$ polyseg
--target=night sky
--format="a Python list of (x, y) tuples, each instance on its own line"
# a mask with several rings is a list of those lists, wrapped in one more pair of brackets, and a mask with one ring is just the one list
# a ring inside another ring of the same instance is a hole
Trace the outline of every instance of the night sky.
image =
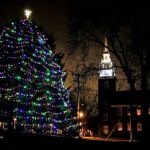
[[(42, 1), (36, 0), (4, 0), (0, 1), (0, 24), (1, 26), (7, 22), (16, 19), (22, 19), (25, 17), (24, 14), (24, 10), (27, 9), (33, 10), (30, 18), (43, 28), (48, 34), (52, 33), (54, 35), (56, 48), (55, 47), (55, 52), (57, 53), (61, 52), (65, 54), (64, 57), (64, 59), (62, 61), (65, 65), (64, 69), (67, 70), (71, 68), (72, 67), (67, 64), (70, 64), (70, 60), (66, 54), (66, 48), (65, 46), (67, 30), (66, 25), (67, 23), (66, 14), (68, 7), (69, 3), (68, 1), (70, 0), (40, 0)], [(69, 82), (72, 82), (72, 77), (70, 80), (69, 74), (66, 81), (66, 86), (70, 86), (71, 83)]]
[(53, 33), (56, 40), (56, 49), (60, 49), (59, 50), (64, 48), (63, 44), (64, 40), (64, 37), (66, 33), (66, 19), (65, 14), (67, 7), (68, 3), (67, 1), (69, 0), (43, 0), (39, 1), (35, 0), (2, 0), (0, 3), (0, 24), (2, 24), (17, 18), (21, 19), (24, 18), (24, 10), (27, 8), (32, 10), (32, 12), (31, 19), (35, 21), (36, 21), (37, 24), (42, 26), (45, 31), (49, 33)]
[[(27, 8), (32, 10), (32, 12), (31, 19), (35, 21), (38, 25), (41, 25), (46, 32), (54, 34), (54, 38), (56, 39), (56, 52), (62, 52), (66, 54), (66, 46), (67, 24), (67, 16), (66, 12), (67, 12), (70, 5), (73, 0), (40, 0), (42, 1), (36, 0), (1, 0), (0, 3), (0, 25), (2, 25), (8, 21), (19, 18), (19, 19), (23, 19), (24, 17), (24, 10)], [(101, 12), (103, 16), (103, 14), (108, 14), (120, 9), (120, 11), (124, 12), (124, 14), (129, 13), (135, 12), (135, 9), (137, 12), (139, 8), (145, 10), (143, 11), (147, 11), (147, 15), (143, 17), (148, 18), (149, 16), (149, 10), (148, 5), (147, 5), (142, 1), (136, 2), (138, 1), (124, 0), (126, 1), (121, 0), (118, 4), (115, 0), (110, 1), (106, 0), (99, 0), (99, 5), (97, 6), (97, 10)], [(64, 61), (65, 63), (66, 71), (74, 69), (76, 66), (76, 62), (78, 62), (74, 56), (73, 57), (73, 58), (67, 55), (65, 55)], [(87, 59), (93, 63), (99, 63), (101, 58), (99, 51), (99, 47), (94, 47), (94, 50), (90, 52), (90, 57)], [(98, 2), (98, 0), (91, 0), (91, 3)], [(89, 8), (88, 14), (93, 13)], [(68, 81), (68, 82), (72, 82), (72, 78), (71, 77)], [(80, 3), (80, 0), (76, 1)], [(139, 7), (136, 6), (138, 5)]]
[[(66, 36), (66, 29), (67, 31), (66, 22), (67, 18), (66, 13), (69, 6), (73, 0), (40, 0), (42, 1), (34, 0), (1, 0), (0, 3), (0, 24), (2, 24), (8, 21), (16, 18), (20, 18), (20, 19), (24, 17), (24, 10), (27, 8), (31, 9), (33, 13), (32, 14), (31, 19), (32, 19), (37, 22), (37, 24), (42, 26), (45, 30), (46, 31), (50, 33), (53, 33), (55, 38), (56, 38), (56, 49), (60, 49), (58, 50), (64, 49), (64, 44)], [(136, 2), (138, 1), (131, 1), (127, 0), (118, 2), (109, 0), (102, 0), (96, 1), (98, 0), (93, 0), (92, 3), (96, 2), (100, 2), (98, 4), (99, 9), (101, 9), (101, 13), (106, 13), (114, 11), (116, 11), (118, 8), (126, 13), (130, 10), (132, 10), (129, 13), (135, 12), (135, 8), (136, 10), (138, 5), (143, 9), (148, 10), (147, 5), (142, 1)], [(80, 0), (76, 1), (80, 3)], [(90, 11), (89, 9), (89, 13), (93, 13)]]

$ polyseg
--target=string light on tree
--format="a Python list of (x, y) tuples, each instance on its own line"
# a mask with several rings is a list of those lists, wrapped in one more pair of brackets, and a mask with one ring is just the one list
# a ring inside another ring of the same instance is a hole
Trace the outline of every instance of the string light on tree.
[(31, 15), (32, 11), (28, 9), (25, 9), (25, 12), (24, 10), (26, 18), (29, 19), (30, 15)]
[[(0, 91), (1, 95), (10, 106), (13, 101), (13, 110), (6, 110), (7, 114), (13, 115), (12, 117), (8, 116), (8, 118), (12, 118), (12, 122), (14, 115), (16, 119), (15, 126), (19, 126), (23, 127), (27, 131), (34, 129), (39, 129), (44, 132), (50, 131), (54, 134), (64, 134), (73, 130), (76, 129), (76, 107), (75, 100), (68, 89), (64, 87), (64, 82), (67, 74), (63, 70), (63, 66), (61, 63), (61, 59), (63, 55), (59, 54), (55, 54), (54, 51), (49, 44), (48, 36), (34, 21), (27, 19), (22, 20), (15, 20), (11, 22), (4, 25), (0, 34), (0, 49), (1, 51), (0, 72)], [(27, 18), (29, 18), (30, 11), (27, 9), (26, 14)], [(12, 105), (10, 108), (12, 109)]]

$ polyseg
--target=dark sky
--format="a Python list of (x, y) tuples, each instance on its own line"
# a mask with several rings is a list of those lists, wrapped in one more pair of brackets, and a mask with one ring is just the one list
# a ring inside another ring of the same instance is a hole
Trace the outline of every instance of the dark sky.
[[(56, 40), (56, 51), (65, 53), (65, 42), (67, 27), (66, 28), (67, 23), (66, 12), (72, 0), (0, 0), (0, 25), (7, 22), (17, 18), (21, 18), (20, 19), (24, 18), (24, 10), (27, 8), (32, 10), (32, 12), (31, 19), (35, 21), (37, 24), (42, 26), (45, 31), (49, 33), (53, 33)], [(143, 1), (145, 0), (120, 0), (117, 4), (115, 0), (88, 0), (93, 4), (92, 6), (96, 6), (98, 14), (100, 9), (103, 16), (104, 13), (105, 15), (113, 12), (117, 10), (121, 11), (125, 14), (128, 12), (136, 14), (136, 10), (138, 13), (139, 9), (139, 8), (144, 10), (146, 15), (142, 16), (149, 19), (149, 5), (148, 5)], [(64, 56), (66, 56), (64, 60), (65, 62), (65, 66), (69, 68), (70, 69), (67, 70), (71, 70), (70, 68), (75, 68), (75, 57), (73, 57), (73, 60), (66, 55)], [(90, 60), (93, 60), (95, 61), (95, 55), (98, 60), (98, 63), (100, 59), (99, 52), (96, 48), (95, 50), (95, 54), (92, 50), (92, 54), (94, 58), (94, 59), (92, 59), (92, 57), (90, 54)], [(89, 8), (88, 11), (89, 17), (93, 13)], [(73, 0), (79, 2), (80, 4), (80, 0)], [(99, 6), (98, 4), (93, 2), (99, 2)], [(87, 13), (85, 13), (85, 17), (87, 17)], [(94, 9), (96, 13), (95, 7), (92, 9)], [(83, 2), (83, 6), (84, 8), (84, 4)], [(75, 7), (75, 11), (76, 13), (76, 9)], [(74, 62), (74, 67), (73, 65)], [(70, 62), (71, 59), (71, 63)]]
[(42, 26), (46, 32), (51, 33), (53, 33), (56, 39), (56, 49), (62, 49), (64, 48), (63, 44), (65, 39), (66, 29), (66, 17), (65, 13), (67, 8), (68, 8), (68, 0), (1, 0), (0, 3), (0, 24), (2, 24), (12, 20), (18, 18), (22, 19), (24, 16), (24, 10), (27, 8), (31, 9), (32, 11), (31, 19), (35, 21), (36, 21), (37, 24)]
[[(37, 24), (38, 25), (42, 26), (42, 27), (47, 33), (51, 33), (54, 34), (54, 37), (56, 41), (56, 53), (61, 52), (65, 54), (66, 54), (65, 42), (66, 40), (66, 29), (67, 31), (66, 24), (66, 12), (68, 8), (69, 2), (71, 0), (1, 0), (0, 3), (0, 25), (2, 25), (9, 21), (16, 19), (22, 19), (25, 17), (24, 14), (24, 10), (27, 8), (32, 10), (32, 12), (31, 19), (35, 21)], [(65, 68), (70, 68), (68, 61), (69, 61), (68, 56), (69, 55), (64, 55), (63, 63), (64, 61), (65, 63)], [(70, 86), (70, 78), (68, 77), (66, 84), (68, 84), (67, 87)]]
[[(56, 39), (56, 49), (64, 49), (64, 44), (66, 36), (66, 12), (72, 0), (1, 0), (0, 3), (0, 24), (2, 24), (10, 20), (12, 20), (18, 18), (22, 19), (24, 16), (24, 10), (27, 8), (31, 9), (33, 13), (32, 14), (31, 19), (35, 21), (36, 21), (37, 24), (42, 26), (48, 33), (53, 33)], [(143, 4), (143, 8), (146, 10), (145, 6), (148, 6), (140, 0), (139, 2), (138, 2), (134, 0), (122, 0), (118, 3), (117, 4), (115, 0), (91, 0), (92, 3), (97, 2), (99, 2), (100, 5), (97, 6), (98, 9), (101, 9), (101, 13), (107, 13), (109, 10), (111, 14), (111, 12), (117, 10), (115, 9), (120, 9), (124, 11), (125, 12), (129, 10), (131, 10), (135, 13), (135, 8), (137, 4), (141, 7)], [(78, 0), (73, 0), (80, 3), (82, 1)], [(110, 6), (108, 10), (106, 6)], [(88, 13), (92, 13), (89, 9)], [(105, 7), (102, 6), (104, 5)]]

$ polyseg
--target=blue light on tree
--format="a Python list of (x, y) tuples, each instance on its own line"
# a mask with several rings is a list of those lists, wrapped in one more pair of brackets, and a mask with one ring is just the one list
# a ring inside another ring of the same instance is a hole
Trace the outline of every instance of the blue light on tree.
[(38, 39), (39, 44), (43, 45), (46, 44), (46, 38), (43, 36), (39, 36)]

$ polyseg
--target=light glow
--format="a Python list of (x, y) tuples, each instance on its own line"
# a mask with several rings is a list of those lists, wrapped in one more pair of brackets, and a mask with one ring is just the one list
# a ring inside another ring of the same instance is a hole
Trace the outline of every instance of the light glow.
[[(33, 133), (35, 128), (40, 130), (44, 132), (49, 131), (54, 134), (60, 134), (69, 133), (72, 129), (76, 129), (76, 107), (73, 98), (70, 94), (69, 90), (64, 87), (64, 79), (66, 73), (61, 69), (63, 69), (59, 61), (61, 58), (60, 56), (55, 54), (51, 49), (50, 45), (46, 41), (48, 40), (47, 35), (42, 32), (34, 22), (25, 19), (19, 21), (17, 20), (5, 25), (0, 35), (0, 39), (4, 44), (0, 46), (2, 55), (0, 59), (5, 60), (0, 62), (0, 82), (4, 84), (0, 84), (1, 97), (4, 97), (5, 101), (14, 103), (13, 114), (15, 117), (14, 119), (13, 117), (14, 129), (16, 129), (16, 125), (24, 128), (26, 132)], [(9, 108), (5, 111), (9, 116)], [(38, 41), (39, 37), (41, 37), (42, 41)], [(26, 13), (28, 14), (28, 10)]]
[(27, 9), (25, 9), (25, 12), (24, 10), (26, 18), (28, 19), (30, 16), (32, 12), (31, 10)]

